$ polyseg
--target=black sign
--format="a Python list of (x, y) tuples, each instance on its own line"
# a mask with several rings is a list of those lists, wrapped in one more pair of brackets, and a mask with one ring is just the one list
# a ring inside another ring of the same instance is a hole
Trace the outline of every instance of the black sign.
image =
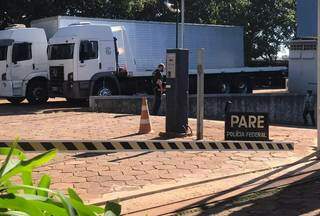
[(252, 141), (269, 141), (269, 127), (268, 114), (264, 113), (227, 113), (225, 121), (225, 140)]

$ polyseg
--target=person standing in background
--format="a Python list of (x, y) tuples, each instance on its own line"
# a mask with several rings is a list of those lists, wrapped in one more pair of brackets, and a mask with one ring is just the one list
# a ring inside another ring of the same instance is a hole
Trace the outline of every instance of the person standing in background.
[(306, 97), (305, 95), (304, 105), (304, 109), (303, 114), (304, 124), (307, 125), (308, 125), (308, 118), (307, 120), (308, 115), (310, 115), (311, 121), (313, 126), (316, 126), (315, 119), (315, 97), (313, 95), (311, 90), (308, 90), (307, 93)]
[(162, 74), (163, 73), (165, 69), (165, 65), (162, 63), (160, 64), (159, 64), (157, 69), (153, 72), (153, 81), (154, 89), (153, 87), (154, 93), (154, 98), (152, 110), (152, 115), (158, 115), (161, 105), (161, 97), (162, 95), (165, 91), (164, 82), (164, 78)]

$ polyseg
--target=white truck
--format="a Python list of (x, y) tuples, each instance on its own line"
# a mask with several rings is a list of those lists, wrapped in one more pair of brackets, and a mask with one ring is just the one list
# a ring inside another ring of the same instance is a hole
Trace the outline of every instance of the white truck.
[(47, 40), (46, 35), (43, 29), (35, 28), (26, 28), (22, 26), (16, 26), (6, 30), (0, 31), (0, 97), (5, 98), (12, 103), (16, 104), (21, 102), (26, 98), (29, 103), (36, 104), (45, 103), (48, 99), (48, 93), (47, 89), (48, 75), (47, 50)]
[(48, 52), (49, 74), (49, 91), (51, 97), (64, 97), (71, 101), (77, 99), (85, 99), (92, 95), (102, 95), (107, 96), (109, 95), (120, 94), (121, 90), (120, 83), (121, 77), (121, 73), (126, 73), (128, 70), (121, 70), (118, 60), (119, 52), (116, 40), (114, 37), (110, 26), (102, 25), (80, 24), (58, 29), (60, 30), (49, 40)]
[[(76, 37), (79, 41), (74, 46), (73, 71), (64, 72), (64, 81), (73, 78), (74, 85), (81, 85), (79, 92), (83, 95), (97, 94), (97, 90), (90, 86), (91, 78), (97, 80), (97, 76), (89, 78), (84, 68), (92, 74), (110, 71), (99, 66), (101, 59), (100, 55), (97, 60), (83, 60), (86, 64), (78, 58), (81, 41), (96, 41), (111, 40), (114, 36), (117, 40), (114, 46), (115, 52), (115, 71), (109, 74), (108, 80), (113, 80), (113, 91), (103, 91), (98, 94), (131, 94), (147, 92), (152, 93), (151, 75), (158, 63), (165, 62), (166, 49), (175, 47), (175, 23), (168, 23), (127, 20), (116, 20), (93, 18), (58, 16), (32, 21), (31, 26), (45, 29), (50, 45), (59, 45), (61, 37), (72, 42)], [(205, 48), (205, 93), (251, 93), (252, 89), (264, 87), (279, 88), (285, 88), (286, 79), (288, 75), (287, 67), (244, 67), (244, 43), (243, 38), (244, 34), (243, 27), (235, 26), (203, 25), (197, 24), (185, 24), (185, 47), (190, 50), (190, 86), (190, 93), (194, 94), (196, 90), (196, 54), (198, 48)], [(94, 27), (88, 27), (93, 26), (111, 26), (112, 35), (104, 35), (91, 34), (89, 38), (83, 34), (81, 29), (90, 28), (94, 32)], [(50, 73), (58, 74), (62, 72), (53, 72), (62, 70), (63, 63), (58, 64), (59, 60), (53, 60), (48, 61), (52, 68)], [(51, 90), (56, 90), (54, 95), (60, 95), (56, 85), (61, 85), (62, 76), (54, 78)], [(68, 33), (68, 29), (75, 27), (77, 23), (79, 32)], [(66, 97), (74, 97), (69, 93)], [(99, 48), (97, 52), (102, 52)]]

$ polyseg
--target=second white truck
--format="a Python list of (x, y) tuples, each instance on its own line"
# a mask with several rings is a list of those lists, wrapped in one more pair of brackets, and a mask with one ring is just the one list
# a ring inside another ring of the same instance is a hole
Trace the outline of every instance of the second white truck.
[(25, 99), (27, 99), (29, 103), (36, 104), (45, 103), (48, 99), (47, 85), (48, 81), (47, 44), (47, 40), (46, 35), (43, 29), (35, 28), (26, 28), (22, 26), (17, 26), (6, 30), (0, 31), (0, 97), (5, 98), (12, 103), (16, 104), (21, 102)]
[(111, 95), (120, 94), (120, 83), (117, 77), (122, 72), (118, 65), (118, 52), (116, 39), (113, 36), (111, 27), (104, 25), (79, 24), (59, 29), (57, 33), (49, 40), (48, 52), (49, 66), (49, 79), (50, 77), (49, 91), (51, 97), (64, 97), (68, 100), (82, 99), (86, 99), (91, 95), (101, 95), (106, 96)]

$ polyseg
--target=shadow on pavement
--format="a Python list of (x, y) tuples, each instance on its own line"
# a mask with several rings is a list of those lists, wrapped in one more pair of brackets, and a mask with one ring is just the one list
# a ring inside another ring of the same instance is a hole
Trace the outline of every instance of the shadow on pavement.
[(110, 138), (110, 140), (121, 139), (135, 136), (142, 135), (139, 133), (132, 133), (134, 134), (130, 134), (117, 137)]
[[(313, 165), (319, 165), (318, 161), (315, 159), (316, 153), (314, 153), (293, 163), (274, 167), (272, 171), (262, 175), (236, 186), (214, 194), (208, 194), (181, 200), (162, 205), (146, 208), (131, 212), (128, 214), (137, 214), (151, 210), (155, 210), (159, 208), (167, 208), (167, 205), (184, 206), (174, 212), (168, 212), (163, 215), (189, 215), (190, 212), (192, 215), (215, 215), (221, 213), (224, 215), (230, 215), (224, 213), (238, 206), (232, 203), (235, 198), (233, 197), (229, 199), (217, 202), (221, 196), (238, 191), (239, 190), (244, 191), (238, 196), (244, 195), (263, 187), (263, 190), (274, 187), (273, 183), (279, 180), (286, 181), (287, 177), (309, 173), (307, 174), (314, 173)], [(253, 172), (247, 172), (218, 178), (205, 180), (192, 183), (172, 187), (148, 193), (133, 197), (136, 198), (146, 196), (157, 193), (162, 193), (173, 190), (178, 189), (190, 187), (220, 180), (232, 181), (232, 178), (252, 173)], [(262, 180), (266, 180), (276, 173), (284, 171), (302, 163), (309, 163), (303, 166), (285, 174), (271, 181), (267, 181), (261, 185), (258, 182)], [(276, 215), (271, 213), (265, 214), (246, 214), (249, 215)], [(242, 212), (238, 212), (232, 215), (247, 215)], [(133, 199), (132, 197), (128, 197), (126, 198), (122, 198), (122, 201)], [(254, 202), (238, 205), (239, 207), (243, 206), (245, 209), (245, 206)], [(194, 200), (193, 204), (189, 205), (183, 205), (184, 202), (192, 203), (192, 200)], [(270, 167), (265, 169), (255, 171), (257, 172), (270, 170)], [(314, 189), (317, 192), (318, 200), (320, 196), (320, 193), (318, 189)], [(197, 208), (196, 212), (201, 212), (197, 214), (192, 209)], [(101, 202), (100, 205), (105, 204), (105, 202)], [(318, 174), (320, 178), (320, 168)], [(285, 216), (289, 214), (281, 214)], [(320, 204), (318, 206), (320, 209)]]
[(141, 153), (131, 156), (120, 158), (113, 160), (107, 162), (117, 162), (125, 160), (134, 158), (146, 155), (151, 153), (153, 152), (144, 152), (142, 153)]
[(319, 191), (320, 185), (320, 171), (317, 171), (306, 179), (301, 180), (293, 184), (286, 187), (263, 191), (258, 193), (254, 193), (231, 200), (227, 200), (213, 207), (203, 211), (200, 215), (215, 215), (227, 211), (227, 215), (234, 216), (257, 215), (280, 216), (278, 215), (293, 216), (306, 214), (315, 215), (320, 215), (320, 195)]
[[(203, 211), (198, 215), (215, 215), (220, 213), (230, 211), (235, 213), (225, 215), (300, 215), (300, 213), (291, 214), (293, 210), (286, 203), (296, 202), (301, 199), (295, 197), (291, 197), (290, 192), (296, 191), (289, 187), (279, 191), (270, 197), (264, 197), (260, 199), (259, 198), (255, 201), (239, 202), (239, 204), (234, 204), (234, 198), (231, 198), (211, 207), (208, 206), (212, 200), (221, 196), (235, 191), (248, 186), (253, 185), (259, 181), (265, 179), (267, 179), (278, 172), (283, 171), (293, 166), (302, 163), (311, 162), (303, 166), (278, 177), (276, 179), (260, 184), (256, 187), (246, 190), (236, 197), (243, 195), (253, 193), (256, 191), (266, 188), (276, 182), (287, 177), (300, 173), (306, 170), (312, 166), (320, 163), (316, 160), (313, 160), (317, 153), (314, 153), (294, 163), (286, 165), (278, 169), (248, 181), (242, 184), (220, 192), (215, 194), (211, 196), (207, 196), (203, 199), (188, 206), (186, 206), (178, 210), (177, 212), (183, 212), (189, 210), (193, 208), (199, 208)], [(312, 206), (317, 208), (310, 207), (306, 212), (320, 208), (320, 201), (319, 203), (320, 195), (319, 188), (312, 193), (315, 197), (315, 192), (318, 196), (315, 199), (317, 206)], [(302, 190), (294, 193), (300, 193), (301, 196), (306, 196), (312, 198), (312, 196), (309, 196), (307, 191)], [(264, 199), (268, 199), (266, 201), (269, 205), (259, 202)], [(231, 209), (242, 207), (242, 209), (235, 212)], [(317, 175), (320, 181), (320, 171), (311, 175)], [(277, 197), (283, 197), (283, 196), (287, 197), (280, 202)], [(281, 213), (281, 211), (288, 211), (288, 214)], [(265, 210), (260, 211), (260, 207)], [(251, 212), (256, 209), (256, 213)], [(277, 209), (277, 213), (275, 214), (275, 209)], [(259, 203), (255, 206), (256, 201)], [(265, 214), (268, 209), (270, 211)], [(314, 202), (311, 199), (310, 202)], [(320, 185), (317, 183), (318, 187)], [(294, 204), (290, 204), (291, 206)], [(281, 203), (282, 205), (278, 204)]]
[(122, 115), (117, 115), (113, 117), (115, 118), (123, 118), (128, 117), (137, 116), (134, 114), (120, 114)]
[[(110, 155), (115, 154), (118, 152), (109, 153), (105, 153), (101, 152), (101, 153), (88, 152), (88, 153), (77, 154), (72, 157), (77, 158), (85, 158), (96, 157), (104, 155)], [(151, 151), (149, 152), (145, 152), (136, 154), (136, 155), (124, 157), (108, 161), (109, 162), (117, 162), (129, 159), (134, 158), (145, 155), (152, 153)]]
[(17, 105), (12, 104), (8, 103), (1, 103), (0, 106), (0, 116), (21, 115), (33, 114), (40, 113), (51, 113), (58, 112), (85, 111), (89, 111), (88, 106), (85, 104), (71, 104), (65, 101), (52, 101), (54, 102), (49, 102), (45, 104), (39, 105), (31, 105), (27, 103), (24, 103)]

